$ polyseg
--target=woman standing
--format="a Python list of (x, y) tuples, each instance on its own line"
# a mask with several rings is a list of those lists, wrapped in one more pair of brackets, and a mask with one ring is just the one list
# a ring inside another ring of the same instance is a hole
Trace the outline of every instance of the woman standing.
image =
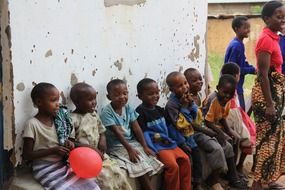
[(252, 100), (256, 126), (257, 139), (256, 140), (256, 156), (255, 160), (256, 164), (254, 170), (254, 181), (252, 187), (253, 190), (278, 189), (285, 189), (285, 187), (276, 183), (277, 179), (285, 172), (285, 133), (284, 122), (281, 116), (284, 105), (284, 91), (285, 77), (281, 74), (282, 62), (282, 57), (279, 43), (279, 37), (277, 33), (285, 23), (285, 8), (281, 2), (277, 1), (270, 1), (265, 4), (262, 10), (262, 18), (266, 25), (260, 35), (255, 49), (257, 60), (258, 76), (252, 91)]

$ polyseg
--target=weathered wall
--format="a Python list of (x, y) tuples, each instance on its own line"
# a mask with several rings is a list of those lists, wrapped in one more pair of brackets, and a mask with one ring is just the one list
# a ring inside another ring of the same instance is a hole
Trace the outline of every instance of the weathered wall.
[[(210, 18), (209, 20), (208, 18), (207, 44), (208, 52), (209, 54), (214, 53), (220, 54), (220, 55), (224, 56), (225, 54), (226, 49), (229, 43), (235, 35), (231, 27), (231, 23), (233, 18), (223, 19), (214, 19)], [(248, 39), (247, 37), (244, 41), (247, 58), (250, 64), (256, 64), (254, 51), (255, 47), (256, 41), (261, 31), (264, 26), (264, 24), (261, 18), (250, 18), (249, 21), (251, 25), (251, 31)]]
[[(12, 46), (13, 85), (15, 126), (16, 137), (16, 160), (20, 161), (21, 134), (24, 121), (36, 112), (32, 105), (29, 95), (32, 88), (37, 82), (47, 81), (57, 86), (61, 93), (61, 99), (72, 108), (69, 98), (69, 91), (72, 85), (81, 81), (88, 82), (98, 90), (98, 104), (99, 108), (107, 103), (105, 86), (110, 79), (119, 77), (126, 80), (129, 88), (129, 103), (135, 106), (139, 104), (135, 88), (138, 81), (146, 76), (157, 80), (161, 89), (161, 97), (160, 104), (164, 105), (168, 91), (165, 82), (165, 78), (168, 73), (175, 70), (183, 70), (189, 67), (197, 67), (203, 74), (206, 55), (205, 43), (207, 12), (207, 0), (180, 0), (179, 3), (171, 0), (146, 0), (144, 4), (109, 6), (105, 7), (104, 1), (84, 0), (32, 0), (28, 1), (20, 0), (9, 0), (10, 21)], [(115, 2), (106, 0), (105, 2)]]

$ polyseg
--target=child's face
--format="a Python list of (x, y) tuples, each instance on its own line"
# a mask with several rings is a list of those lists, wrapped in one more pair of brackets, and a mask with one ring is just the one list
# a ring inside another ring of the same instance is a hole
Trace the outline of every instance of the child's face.
[(201, 75), (199, 71), (197, 70), (192, 72), (191, 73), (191, 74), (186, 75), (186, 78), (188, 82), (189, 86), (190, 93), (191, 92), (195, 94), (201, 91), (201, 89), (203, 85), (203, 80)]
[(39, 110), (45, 113), (45, 114), (55, 116), (59, 109), (59, 91), (55, 88), (50, 88), (46, 90), (44, 97), (43, 96), (40, 100), (39, 98), (37, 105)]
[(156, 106), (160, 96), (159, 93), (160, 92), (158, 87), (157, 83), (153, 82), (145, 86), (143, 91), (140, 95), (139, 93), (139, 97), (142, 101), (145, 106), (152, 108)]
[(110, 94), (109, 92), (108, 97), (111, 101), (113, 106), (120, 108), (126, 105), (128, 100), (128, 90), (126, 84), (119, 84), (112, 87), (111, 86)]
[(235, 89), (235, 87), (230, 83), (226, 83), (223, 87), (219, 87), (218, 85), (217, 89), (218, 91), (217, 96), (219, 103), (223, 106), (225, 106), (228, 101), (234, 97)]
[(76, 106), (78, 110), (83, 113), (93, 113), (96, 109), (97, 102), (96, 100), (97, 92), (92, 88), (88, 88), (86, 89), (86, 93), (79, 101), (78, 99), (78, 104)]
[(244, 20), (243, 22), (242, 20), (242, 25), (238, 28), (236, 28), (236, 31), (237, 35), (243, 38), (247, 38), (249, 37), (250, 29), (250, 24), (248, 20)]
[(182, 97), (182, 95), (188, 93), (189, 89), (189, 86), (187, 81), (184, 75), (182, 74), (180, 74), (174, 77), (173, 78), (171, 82), (172, 82), (172, 87), (171, 85), (170, 90), (174, 93), (175, 93), (178, 98)]

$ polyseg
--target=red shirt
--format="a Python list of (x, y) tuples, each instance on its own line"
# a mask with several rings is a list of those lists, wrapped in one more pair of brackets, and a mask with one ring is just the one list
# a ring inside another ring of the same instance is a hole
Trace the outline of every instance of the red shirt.
[(271, 55), (270, 66), (274, 66), (277, 72), (281, 73), (283, 60), (282, 57), (281, 50), (279, 44), (279, 37), (276, 33), (272, 32), (269, 28), (265, 27), (261, 33), (257, 41), (255, 52), (257, 58), (258, 53), (262, 51), (268, 52)]

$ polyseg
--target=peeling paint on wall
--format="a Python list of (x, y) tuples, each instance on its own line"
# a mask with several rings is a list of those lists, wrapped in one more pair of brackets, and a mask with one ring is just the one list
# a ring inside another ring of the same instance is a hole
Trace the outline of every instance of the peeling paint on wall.
[(25, 87), (24, 83), (22, 82), (20, 83), (18, 83), (16, 87), (17, 90), (20, 91), (24, 91)]
[(60, 92), (60, 93), (62, 104), (65, 105), (67, 104), (67, 100), (65, 96), (63, 91)]
[(104, 4), (106, 8), (107, 7), (118, 5), (126, 5), (130, 6), (137, 5), (143, 3), (147, 2), (145, 1), (147, 0), (104, 0)]
[(52, 50), (50, 48), (45, 54), (45, 56), (46, 58), (52, 56)]
[(74, 73), (72, 73), (70, 78), (70, 82), (71, 86), (74, 86), (77, 82), (78, 84), (78, 79)]
[(191, 52), (188, 56), (188, 58), (192, 61), (194, 61), (198, 59), (200, 54), (200, 47), (198, 41), (200, 38), (199, 34), (198, 36), (197, 34), (194, 38), (194, 47)]
[(123, 58), (121, 58), (121, 59), (114, 62), (114, 64), (118, 69), (120, 72), (122, 70), (123, 64)]

